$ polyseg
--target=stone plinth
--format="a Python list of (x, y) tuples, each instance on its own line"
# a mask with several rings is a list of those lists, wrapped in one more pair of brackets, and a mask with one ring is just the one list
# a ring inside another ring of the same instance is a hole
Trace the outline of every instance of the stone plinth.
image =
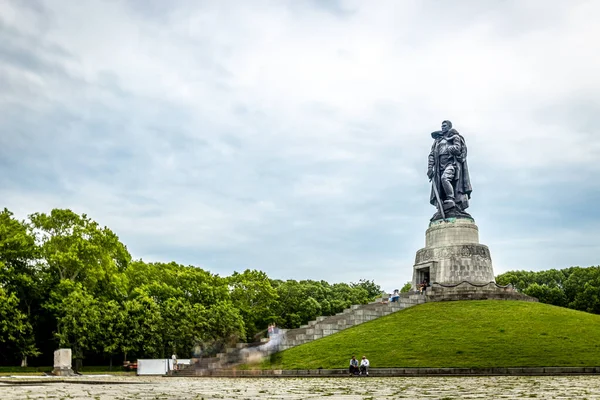
[(452, 220), (435, 222), (431, 223), (426, 232), (426, 248), (438, 247), (451, 245), (466, 244), (479, 244), (479, 232), (477, 226), (472, 219), (454, 219)]
[(65, 376), (74, 375), (72, 368), (72, 354), (71, 349), (59, 349), (54, 352), (54, 368), (52, 372), (54, 375)]
[(538, 299), (516, 292), (512, 285), (500, 286), (493, 282), (478, 285), (467, 282), (463, 282), (455, 285), (444, 285), (433, 283), (426, 291), (426, 296), (427, 301), (445, 301), (468, 300), (516, 300), (532, 302), (537, 302)]
[(490, 253), (488, 247), (479, 243), (478, 228), (473, 219), (465, 218), (458, 219), (451, 218), (432, 222), (426, 232), (426, 247), (417, 251), (412, 282), (414, 289), (423, 279), (427, 279), (429, 283), (456, 284), (464, 281), (477, 284), (486, 284), (495, 281)]

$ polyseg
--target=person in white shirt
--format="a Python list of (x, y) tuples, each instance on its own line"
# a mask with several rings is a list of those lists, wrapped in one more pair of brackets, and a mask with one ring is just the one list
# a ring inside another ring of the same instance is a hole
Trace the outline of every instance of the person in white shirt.
[(368, 370), (370, 363), (369, 365), (369, 360), (363, 355), (360, 365), (360, 374), (363, 375), (369, 375)]

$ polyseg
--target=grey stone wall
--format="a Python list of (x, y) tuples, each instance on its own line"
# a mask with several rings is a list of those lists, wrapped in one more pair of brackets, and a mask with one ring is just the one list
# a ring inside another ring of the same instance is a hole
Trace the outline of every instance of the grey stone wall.
[(433, 284), (426, 292), (425, 296), (428, 302), (435, 301), (449, 301), (472, 300), (515, 300), (533, 302), (538, 302), (538, 299), (516, 292), (512, 285), (504, 286), (499, 286), (493, 282), (479, 285), (468, 282), (464, 282), (454, 285), (447, 285)]

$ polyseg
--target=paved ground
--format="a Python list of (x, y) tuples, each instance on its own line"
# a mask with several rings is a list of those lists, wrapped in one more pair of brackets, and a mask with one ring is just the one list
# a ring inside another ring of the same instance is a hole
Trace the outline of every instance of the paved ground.
[(24, 378), (3, 379), (0, 385), (0, 400), (25, 399), (87, 399), (102, 400), (125, 399), (205, 399), (279, 399), (286, 400), (317, 399), (371, 400), (380, 399), (523, 399), (527, 398), (546, 399), (572, 399), (583, 400), (600, 399), (600, 376), (516, 377), (452, 377), (388, 378), (212, 378), (112, 377), (91, 377), (73, 378), (73, 381), (102, 381), (102, 384), (80, 383), (41, 383), (32, 379), (27, 379), (27, 385), (15, 385), (13, 381), (25, 382)]

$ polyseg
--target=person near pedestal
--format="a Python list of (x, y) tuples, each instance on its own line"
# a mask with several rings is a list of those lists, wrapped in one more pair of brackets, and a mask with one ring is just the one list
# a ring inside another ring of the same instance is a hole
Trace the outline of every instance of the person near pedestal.
[(422, 294), (426, 294), (425, 293), (427, 289), (428, 284), (427, 279), (424, 279), (422, 282), (421, 287), (422, 285)]
[(271, 338), (273, 334), (274, 330), (274, 324), (269, 324), (268, 327), (267, 331), (269, 339), (270, 338)]
[(363, 355), (360, 365), (360, 374), (363, 375), (369, 375), (368, 370), (370, 364), (368, 359)]
[(173, 352), (171, 359), (172, 357), (173, 369), (173, 370), (177, 370), (177, 355), (174, 353)]
[(395, 289), (389, 300), (391, 302), (396, 302), (398, 301), (400, 296), (399, 293), (399, 289)]
[(359, 365), (358, 361), (354, 355), (353, 355), (350, 361), (349, 370), (350, 375), (358, 375), (359, 373)]

